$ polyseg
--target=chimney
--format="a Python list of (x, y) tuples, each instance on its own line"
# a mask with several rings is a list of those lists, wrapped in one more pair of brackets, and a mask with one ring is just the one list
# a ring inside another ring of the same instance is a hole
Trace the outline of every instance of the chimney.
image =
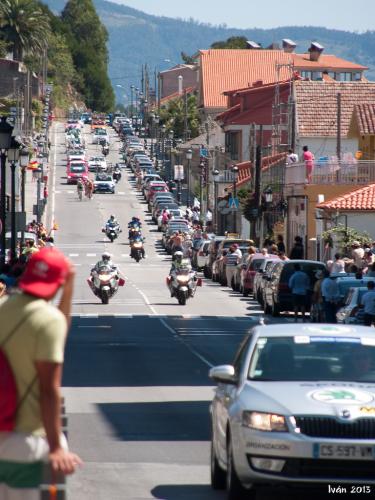
[(181, 95), (183, 94), (183, 77), (184, 76), (180, 75), (178, 77), (178, 94)]
[(323, 46), (316, 42), (312, 42), (310, 47), (308, 50), (310, 54), (310, 60), (313, 61), (318, 61), (322, 52), (324, 51), (324, 47)]
[(252, 86), (255, 87), (262, 87), (263, 85), (263, 80), (256, 80), (253, 84)]
[(285, 53), (293, 53), (296, 47), (297, 46), (295, 42), (290, 39), (283, 39), (282, 42), (282, 47)]
[(249, 40), (245, 43), (247, 43), (247, 48), (253, 50), (257, 50), (261, 49), (261, 45), (253, 41), (249, 41)]
[(279, 44), (276, 42), (272, 42), (267, 48), (267, 50), (280, 50)]

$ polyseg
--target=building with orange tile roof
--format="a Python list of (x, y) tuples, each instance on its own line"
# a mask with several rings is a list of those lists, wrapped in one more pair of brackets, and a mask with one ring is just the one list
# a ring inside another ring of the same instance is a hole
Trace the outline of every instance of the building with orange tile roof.
[[(325, 75), (332, 80), (358, 81), (363, 79), (363, 74), (367, 67), (331, 55), (319, 54), (315, 58), (312, 51), (308, 54), (299, 54), (289, 53), (282, 50), (211, 49), (198, 51), (198, 77), (199, 105), (205, 114), (217, 114), (225, 110), (227, 102), (224, 93), (232, 90), (248, 88), (258, 81), (262, 81), (264, 85), (280, 80), (288, 80), (291, 75), (291, 69), (285, 66), (289, 64), (293, 67), (293, 71), (298, 72), (302, 77), (314, 80), (323, 80)], [(276, 65), (282, 65), (277, 73)]]
[(348, 137), (358, 139), (358, 155), (361, 159), (368, 160), (375, 160), (375, 102), (371, 103), (365, 103), (355, 104), (351, 120)]
[(336, 225), (339, 223), (355, 229), (362, 232), (365, 231), (375, 240), (375, 183), (370, 185), (357, 189), (353, 190), (348, 193), (332, 198), (325, 202), (317, 204), (316, 208), (320, 210), (323, 215), (322, 219), (326, 222), (326, 225)]

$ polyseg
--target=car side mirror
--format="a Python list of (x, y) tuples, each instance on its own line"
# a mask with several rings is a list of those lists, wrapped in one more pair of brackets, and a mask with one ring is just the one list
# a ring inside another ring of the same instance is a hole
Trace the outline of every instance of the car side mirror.
[(235, 375), (235, 368), (231, 365), (222, 365), (211, 368), (209, 372), (209, 377), (216, 382), (235, 385), (237, 383), (237, 379)]

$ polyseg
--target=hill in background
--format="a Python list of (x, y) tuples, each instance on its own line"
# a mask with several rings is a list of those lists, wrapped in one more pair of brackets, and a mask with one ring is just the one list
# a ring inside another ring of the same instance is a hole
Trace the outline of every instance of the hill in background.
[[(131, 84), (140, 85), (141, 65), (147, 63), (152, 72), (166, 69), (173, 64), (181, 62), (180, 53), (194, 54), (199, 49), (208, 49), (213, 42), (227, 39), (232, 36), (244, 36), (261, 44), (265, 47), (274, 42), (280, 42), (284, 38), (291, 38), (297, 45), (297, 52), (301, 53), (306, 52), (312, 40), (319, 41), (325, 48), (325, 53), (335, 55), (370, 67), (366, 77), (375, 81), (375, 32), (355, 33), (318, 27), (283, 27), (272, 29), (237, 29), (200, 23), (192, 19), (186, 20), (154, 16), (129, 7), (102, 0), (94, 0), (97, 11), (109, 34), (109, 73), (119, 101), (123, 101), (123, 90), (114, 86), (121, 83), (129, 97)], [(61, 11), (65, 4), (65, 0), (43, 0), (53, 11)], [(169, 64), (165, 59), (170, 60)]]

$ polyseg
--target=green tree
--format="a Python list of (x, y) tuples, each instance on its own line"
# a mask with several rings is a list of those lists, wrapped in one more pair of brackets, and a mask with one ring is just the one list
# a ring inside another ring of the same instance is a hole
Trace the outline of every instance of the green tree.
[(235, 36), (229, 38), (225, 41), (222, 41), (214, 42), (211, 46), (212, 49), (245, 49), (248, 47), (247, 44), (247, 38), (243, 36)]
[(180, 54), (181, 58), (183, 62), (184, 63), (190, 65), (194, 65), (195, 63), (195, 59), (194, 57), (189, 55), (182, 51)]
[[(168, 131), (173, 129), (175, 137), (183, 137), (185, 124), (185, 98), (183, 96), (169, 101), (167, 105), (161, 109), (160, 116), (162, 121), (166, 126)], [(199, 128), (200, 124), (199, 113), (197, 106), (197, 97), (193, 94), (187, 97), (187, 125), (191, 138), (197, 137), (199, 134)]]
[(81, 75), (81, 79), (78, 83), (80, 92), (84, 95), (86, 103), (88, 107), (97, 111), (109, 111), (113, 109), (115, 101), (114, 94), (108, 75), (108, 55), (106, 43), (108, 38), (107, 31), (100, 21), (93, 4), (91, 0), (68, 0), (68, 1), (62, 13), (62, 19), (68, 34), (69, 44), (75, 66)]
[(13, 52), (13, 58), (19, 61), (23, 61), (25, 53), (34, 54), (41, 51), (46, 47), (50, 29), (49, 20), (44, 14), (38, 3), (34, 0), (1, 0), (0, 5), (0, 29), (1, 37), (9, 46)]

